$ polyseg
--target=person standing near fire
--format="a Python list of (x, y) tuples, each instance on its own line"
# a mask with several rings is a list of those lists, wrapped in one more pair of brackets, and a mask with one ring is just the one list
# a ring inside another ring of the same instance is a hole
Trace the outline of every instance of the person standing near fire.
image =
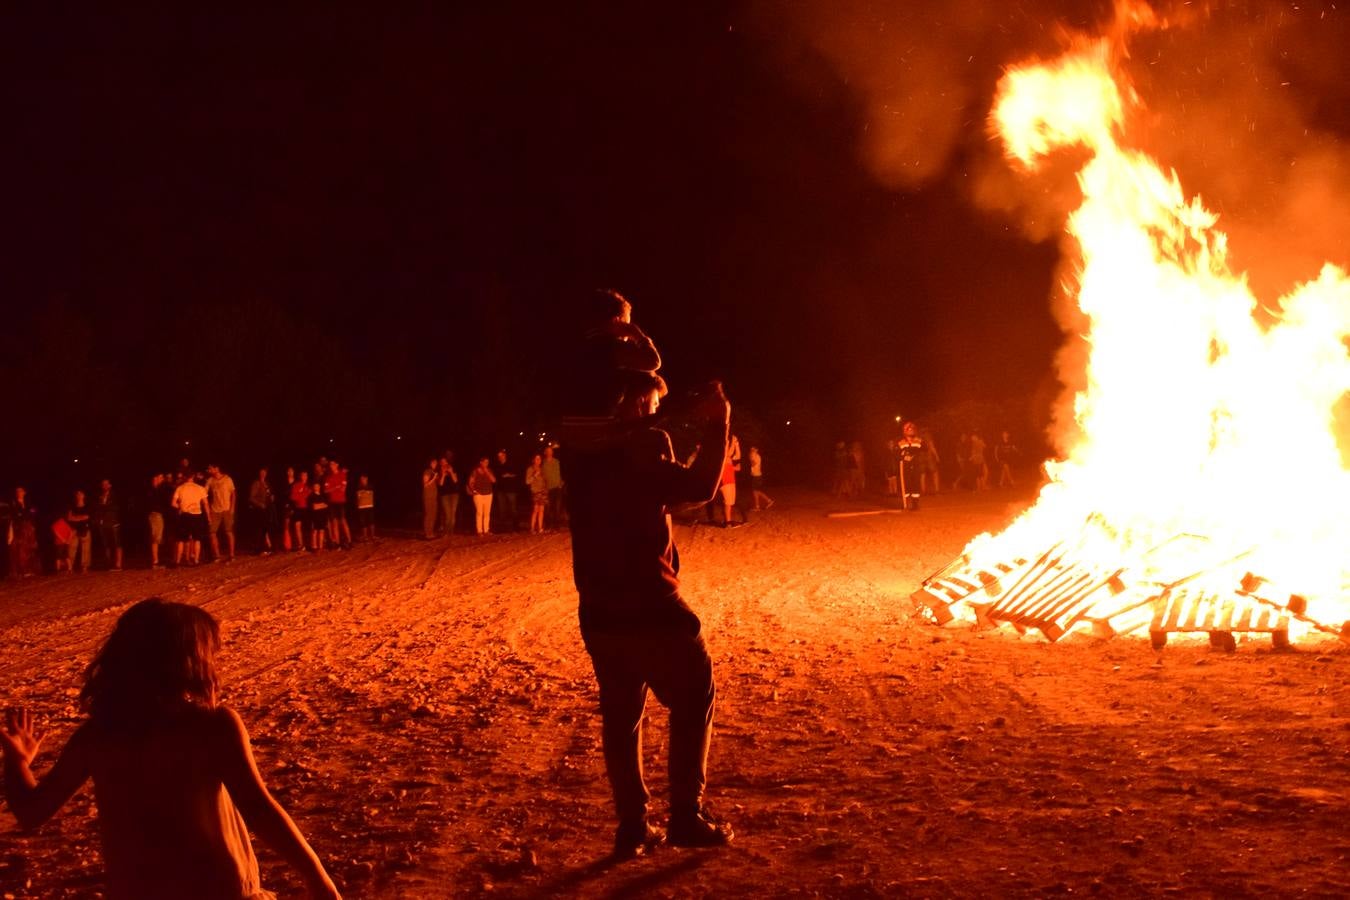
[[(684, 414), (705, 451), (689, 466), (676, 460), (668, 432), (656, 427), (655, 415), (667, 387), (656, 371), (662, 363), (653, 343), (632, 323), (630, 303), (615, 291), (598, 291), (592, 297), (564, 424), (564, 474), (581, 632), (599, 684), (603, 753), (619, 822), (614, 841), (614, 858), (635, 858), (666, 840), (677, 846), (710, 847), (727, 844), (733, 829), (706, 816), (703, 799), (715, 696), (711, 659), (704, 644), (701, 621), (679, 594), (679, 558), (674, 546), (669, 507), (685, 503), (708, 503), (714, 498), (728, 450), (730, 409), (719, 383), (711, 386)], [(648, 822), (649, 797), (642, 771), (642, 723), (649, 689), (670, 709), (670, 817), (668, 834)]]
[[(614, 845), (616, 859), (637, 856), (666, 840), (679, 847), (725, 846), (734, 835), (729, 825), (708, 818), (702, 806), (715, 697), (712, 666), (698, 617), (679, 594), (678, 557), (672, 537), (669, 507), (712, 500), (729, 452), (701, 452), (689, 468), (676, 460), (667, 431), (651, 427), (627, 431), (621, 440), (568, 454), (565, 469), (581, 632), (599, 683), (604, 757), (619, 822)], [(642, 723), (649, 688), (670, 709), (670, 820), (666, 834), (648, 822), (649, 795), (642, 773)], [(719, 384), (714, 386), (686, 413), (704, 448), (729, 448), (729, 406)], [(618, 408), (618, 420), (633, 423), (654, 415), (666, 388), (663, 380), (653, 373), (633, 373)]]
[(934, 436), (930, 430), (926, 429), (920, 432), (920, 437), (926, 447), (927, 455), (927, 460), (922, 480), (921, 489), (924, 494), (941, 494), (941, 459)]
[(918, 512), (922, 486), (922, 480), (928, 461), (928, 451), (913, 421), (906, 421), (903, 426), (901, 439), (897, 443), (897, 451), (899, 458), (900, 489), (903, 509)]
[(986, 443), (981, 434), (977, 431), (970, 434), (970, 464), (975, 490), (984, 491), (989, 489), (989, 472), (986, 457)]
[(1005, 430), (1000, 433), (1000, 438), (994, 449), (994, 457), (999, 469), (998, 488), (1015, 486), (1015, 480), (1013, 474), (1012, 467), (1016, 464), (1020, 451), (1012, 439), (1010, 432)]

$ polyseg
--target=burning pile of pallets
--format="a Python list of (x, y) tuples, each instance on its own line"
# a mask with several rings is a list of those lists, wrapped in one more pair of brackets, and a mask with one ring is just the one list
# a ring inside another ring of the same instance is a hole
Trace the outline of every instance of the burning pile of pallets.
[(1187, 570), (1182, 562), (1199, 538), (1183, 534), (1132, 560), (1129, 564), (1101, 562), (1098, 554), (1085, 553), (1082, 541), (1068, 540), (1057, 543), (1035, 558), (1016, 558), (993, 564), (977, 564), (964, 555), (925, 580), (912, 598), (928, 609), (938, 624), (947, 624), (960, 616), (985, 626), (1007, 624), (1021, 633), (1035, 629), (1052, 642), (1080, 626), (1101, 638), (1147, 629), (1153, 647), (1161, 649), (1173, 633), (1207, 633), (1213, 646), (1233, 650), (1237, 633), (1268, 633), (1276, 649), (1288, 648), (1291, 622), (1350, 642), (1350, 621), (1336, 627), (1308, 617), (1305, 598), (1283, 590), (1250, 572), (1245, 563), (1246, 553)]

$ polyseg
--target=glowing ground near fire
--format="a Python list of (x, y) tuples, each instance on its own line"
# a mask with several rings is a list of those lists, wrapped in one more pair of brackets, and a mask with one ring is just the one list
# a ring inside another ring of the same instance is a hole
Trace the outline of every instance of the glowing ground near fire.
[[(50, 579), (0, 591), (0, 666), (8, 699), (33, 705), (52, 730), (39, 769), (76, 723), (74, 695), (83, 665), (125, 604), (151, 593), (200, 603), (223, 620), (225, 696), (250, 725), (264, 773), (351, 897), (513, 896), (1043, 896), (1050, 893), (1344, 896), (1350, 889), (1350, 765), (1350, 647), (1332, 639), (1307, 638), (1297, 653), (1271, 654), (1266, 640), (1242, 641), (1234, 655), (1183, 642), (1155, 655), (1146, 641), (1067, 637), (1055, 645), (1003, 631), (934, 628), (907, 596), (978, 532), (1000, 529), (1031, 500), (996, 494), (942, 496), (918, 514), (831, 519), (826, 497), (777, 491), (779, 505), (748, 529), (679, 532), (688, 597), (703, 616), (718, 672), (719, 707), (710, 768), (712, 803), (737, 826), (737, 842), (724, 853), (669, 851), (619, 868), (600, 865), (612, 837), (593, 678), (577, 632), (567, 537), (427, 543), (395, 538), (336, 557), (256, 559), (193, 571)], [(99, 861), (88, 792), (34, 837), (0, 831), (0, 893), (29, 898), (86, 897), (98, 883)], [(649, 771), (659, 798), (664, 785), (665, 714), (653, 703)], [(283, 869), (263, 850), (265, 885), (294, 896)]]

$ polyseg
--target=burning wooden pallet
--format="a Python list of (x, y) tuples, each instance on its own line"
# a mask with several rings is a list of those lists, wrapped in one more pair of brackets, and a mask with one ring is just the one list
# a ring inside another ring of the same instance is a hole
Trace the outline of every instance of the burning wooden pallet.
[(973, 566), (968, 557), (962, 556), (926, 579), (921, 587), (910, 596), (930, 612), (939, 625), (945, 625), (955, 620), (958, 614), (953, 611), (966, 602), (977, 609), (985, 605), (980, 598), (990, 601), (1002, 592), (1002, 579), (1013, 575), (1028, 564), (1023, 560), (1015, 560), (1010, 563), (998, 563), (986, 568)]
[(964, 556), (927, 579), (911, 598), (929, 610), (939, 625), (954, 621), (963, 605), (978, 625), (1008, 624), (1020, 632), (1036, 629), (1053, 642), (1082, 622), (1090, 625), (1094, 634), (1104, 639), (1147, 627), (1153, 647), (1160, 649), (1174, 633), (1206, 633), (1215, 647), (1235, 649), (1234, 633), (1269, 633), (1276, 648), (1288, 648), (1290, 623), (1294, 621), (1350, 642), (1350, 622), (1336, 628), (1306, 616), (1306, 604), (1299, 595), (1282, 594), (1259, 577), (1235, 568), (1246, 553), (1168, 582), (1146, 567), (1112, 566), (1086, 560), (1077, 546), (1061, 541), (1032, 562), (1020, 559), (980, 567)]
[(977, 610), (977, 621), (1009, 624), (1018, 630), (1038, 629), (1051, 641), (1057, 640), (1076, 624), (1086, 619), (1099, 601), (1099, 595), (1115, 596), (1127, 590), (1120, 580), (1121, 569), (1104, 569), (1075, 557), (1071, 549), (1061, 544), (1053, 547), (1032, 564), (1022, 570), (1005, 591), (984, 608)]
[(1153, 603), (1153, 615), (1149, 630), (1151, 644), (1157, 650), (1166, 645), (1170, 633), (1207, 633), (1212, 646), (1231, 651), (1236, 647), (1234, 633), (1270, 633), (1275, 648), (1288, 649), (1290, 612), (1271, 603), (1233, 591), (1214, 591), (1201, 588), (1182, 587), (1176, 590), (1166, 589)]

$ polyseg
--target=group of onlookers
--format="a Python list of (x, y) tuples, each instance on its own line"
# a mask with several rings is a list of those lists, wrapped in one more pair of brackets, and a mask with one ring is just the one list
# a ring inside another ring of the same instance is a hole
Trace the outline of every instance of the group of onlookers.
[[(428, 541), (459, 530), (458, 513), (461, 493), (472, 499), (472, 533), (483, 536), (494, 533), (512, 533), (521, 529), (522, 507), (529, 509), (528, 524), (530, 534), (541, 534), (567, 525), (563, 472), (556, 445), (549, 445), (531, 456), (529, 464), (522, 470), (515, 466), (504, 448), (491, 456), (481, 456), (471, 470), (463, 473), (456, 468), (453, 450), (429, 461), (422, 472), (423, 534)], [(743, 462), (740, 442), (733, 434), (717, 495), (707, 506), (708, 522), (731, 527), (746, 522), (748, 510), (768, 509), (774, 502), (763, 490), (762, 457), (758, 447), (750, 447)], [(743, 481), (747, 473), (750, 490), (738, 497), (736, 492), (738, 473)], [(684, 463), (690, 465), (699, 451), (695, 451)]]
[[(269, 553), (278, 547), (285, 551), (319, 551), (326, 548), (349, 549), (355, 539), (368, 540), (375, 537), (375, 492), (368, 475), (360, 474), (352, 484), (349, 470), (337, 460), (321, 456), (309, 472), (289, 466), (275, 492), (264, 468), (251, 485), (248, 501), (249, 516), (254, 521), (253, 532), (260, 553)], [(351, 530), (354, 519), (357, 531)]]
[[(884, 480), (884, 494), (894, 496), (914, 490), (926, 495), (942, 493), (943, 461), (931, 431), (917, 429), (913, 423), (905, 423), (905, 430), (900, 439), (887, 440), (881, 458), (881, 470)], [(954, 464), (948, 471), (955, 476), (950, 483), (951, 490), (988, 490), (991, 486), (990, 447), (979, 431), (965, 431), (960, 433), (956, 446)], [(831, 478), (831, 491), (836, 497), (849, 498), (863, 495), (867, 487), (866, 455), (861, 441), (837, 441), (834, 448)], [(997, 487), (1015, 487), (1014, 470), (1022, 454), (1008, 431), (1004, 430), (992, 448), (993, 465), (997, 472)], [(903, 483), (902, 475), (918, 481), (917, 485)]]
[[(50, 558), (53, 571), (88, 571), (93, 564), (95, 547), (105, 567), (118, 572), (123, 567), (122, 508), (119, 496), (108, 479), (103, 479), (94, 491), (74, 490), (70, 501), (50, 522)], [(0, 574), (18, 578), (41, 574), (44, 570), (39, 512), (25, 486), (17, 486), (8, 497), (0, 498), (0, 537), (4, 542), (6, 552), (0, 556)]]
[(526, 494), (529, 507), (529, 532), (534, 535), (562, 527), (566, 521), (561, 463), (552, 444), (531, 457), (530, 464), (521, 471), (503, 448), (491, 456), (481, 456), (471, 470), (462, 472), (456, 468), (454, 451), (447, 450), (442, 456), (430, 460), (422, 472), (423, 532), (427, 540), (456, 532), (460, 495), (467, 494), (472, 503), (473, 532), (479, 536), (518, 531), (520, 526), (520, 499)]
[[(121, 571), (124, 557), (123, 521), (131, 509), (145, 524), (152, 568), (162, 568), (171, 549), (173, 565), (198, 565), (209, 551), (210, 561), (234, 560), (238, 550), (237, 529), (242, 528), (247, 542), (259, 553), (349, 548), (355, 539), (374, 538), (374, 491), (366, 474), (351, 483), (348, 468), (323, 456), (308, 470), (287, 467), (284, 480), (273, 484), (267, 468), (260, 468), (242, 499), (231, 476), (214, 463), (199, 471), (184, 458), (174, 470), (154, 473), (145, 494), (128, 508), (109, 479), (103, 479), (95, 491), (73, 490), (70, 501), (44, 520), (48, 527), (51, 568), (57, 572), (89, 571), (95, 562), (95, 550), (106, 569)], [(19, 486), (8, 499), (0, 500), (0, 535), (6, 546), (0, 573), (22, 578), (44, 572), (39, 515), (24, 487)]]
[[(957, 442), (957, 461), (959, 465), (958, 475), (953, 484), (953, 490), (988, 490), (991, 486), (991, 468), (989, 462), (990, 448), (979, 431), (961, 432)], [(1008, 431), (1004, 430), (992, 449), (993, 462), (998, 472), (997, 487), (1013, 487), (1016, 483), (1013, 469), (1018, 463), (1022, 454)]]

